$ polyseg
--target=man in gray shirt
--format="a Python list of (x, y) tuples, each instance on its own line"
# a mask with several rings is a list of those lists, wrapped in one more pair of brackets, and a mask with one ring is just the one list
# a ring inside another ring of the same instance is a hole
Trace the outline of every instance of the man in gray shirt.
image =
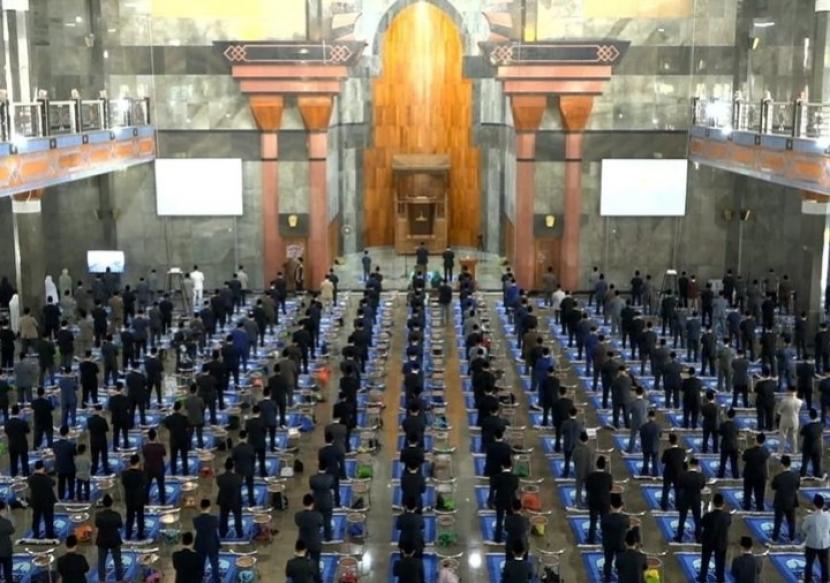
[(576, 493), (576, 505), (580, 507), (584, 506), (584, 501), (583, 494), (585, 487), (585, 482), (594, 467), (594, 452), (589, 445), (587, 432), (582, 431), (574, 447), (572, 454), (572, 459), (574, 466), (574, 474)]
[(205, 421), (204, 416), (205, 402), (197, 393), (198, 388), (195, 383), (190, 386), (189, 393), (184, 404), (186, 415), (191, 432), (191, 447), (192, 445), (192, 432), (195, 431), (197, 438), (197, 445), (200, 449), (204, 448), (203, 431)]

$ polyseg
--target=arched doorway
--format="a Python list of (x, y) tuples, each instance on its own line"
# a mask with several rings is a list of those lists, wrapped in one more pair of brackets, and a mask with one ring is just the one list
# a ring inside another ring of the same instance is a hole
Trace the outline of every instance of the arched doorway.
[(447, 13), (430, 3), (423, 1), (405, 8), (392, 20), (380, 46), (382, 65), (381, 76), (373, 82), (373, 144), (364, 155), (364, 239), (366, 246), (393, 245), (395, 224), (392, 161), (394, 154), (448, 154), (451, 160), (449, 206), (449, 239), (451, 245), (476, 246), (480, 231), (479, 152), (472, 142), (472, 81), (463, 78), (462, 70), (464, 49), (460, 31)]

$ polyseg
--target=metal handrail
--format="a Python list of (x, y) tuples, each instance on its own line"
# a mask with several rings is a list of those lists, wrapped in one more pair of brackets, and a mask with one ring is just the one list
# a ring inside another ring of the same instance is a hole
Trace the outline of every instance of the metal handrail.
[(80, 133), (125, 127), (150, 125), (150, 101), (148, 97), (140, 98), (125, 97), (118, 99), (109, 99), (105, 91), (100, 92), (97, 99), (82, 99), (77, 90), (72, 90), (70, 100), (50, 100), (46, 91), (37, 91), (37, 100), (29, 102), (13, 102), (8, 100), (6, 90), (0, 90), (0, 142), (18, 142), (22, 140)]
[(692, 125), (720, 129), (726, 133), (733, 131), (746, 131), (760, 134), (777, 135), (825, 141), (830, 145), (830, 103), (813, 103), (800, 98), (793, 101), (774, 101), (768, 93), (760, 102), (745, 101), (739, 91), (732, 100), (692, 98)]

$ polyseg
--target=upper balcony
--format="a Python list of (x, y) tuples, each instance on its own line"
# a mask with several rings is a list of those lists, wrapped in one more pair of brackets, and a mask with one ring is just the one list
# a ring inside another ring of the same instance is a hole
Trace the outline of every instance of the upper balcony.
[(827, 168), (830, 157), (830, 103), (811, 103), (801, 99), (791, 102), (777, 102), (768, 97), (756, 103), (745, 101), (738, 92), (733, 101), (693, 99), (693, 123), (690, 132), (689, 159), (693, 161), (790, 187), (830, 195), (830, 173)]
[(39, 92), (37, 101), (27, 103), (9, 102), (4, 91), (0, 91), (0, 196), (8, 196), (110, 172), (153, 160), (155, 156), (155, 133), (150, 121), (150, 103), (148, 98), (138, 99), (127, 98), (111, 99), (102, 91), (96, 99), (82, 99), (77, 91), (73, 90), (70, 100), (50, 100), (44, 91)]

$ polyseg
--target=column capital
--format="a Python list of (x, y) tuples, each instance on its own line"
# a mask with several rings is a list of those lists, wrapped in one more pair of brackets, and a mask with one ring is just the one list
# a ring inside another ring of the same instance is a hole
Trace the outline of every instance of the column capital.
[(511, 95), (511, 108), (513, 115), (514, 125), (517, 132), (535, 132), (539, 129), (545, 111), (547, 107), (547, 97), (544, 95)]
[(282, 115), (284, 107), (284, 99), (282, 95), (251, 95), (249, 98), (249, 105), (255, 120), (259, 129), (264, 132), (275, 132), (279, 130), (281, 126)]
[(310, 132), (323, 132), (327, 131), (329, 124), (333, 107), (333, 99), (331, 95), (306, 95), (297, 97), (297, 104), (306, 128)]
[(583, 131), (587, 125), (593, 106), (593, 96), (589, 95), (560, 95), (558, 101), (559, 110), (563, 124), (568, 131)]

